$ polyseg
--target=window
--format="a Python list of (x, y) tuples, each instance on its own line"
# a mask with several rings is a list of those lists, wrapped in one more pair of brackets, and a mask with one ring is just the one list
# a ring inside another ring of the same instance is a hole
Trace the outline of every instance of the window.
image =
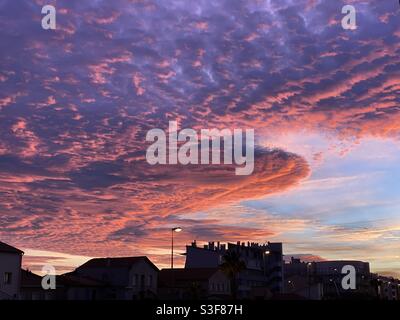
[(145, 287), (145, 275), (140, 275), (140, 288), (143, 290)]
[(12, 283), (12, 273), (10, 272), (5, 272), (4, 275), (4, 284), (9, 285)]
[(138, 274), (134, 274), (132, 278), (132, 284), (133, 286), (137, 286), (138, 284)]
[(153, 286), (153, 279), (152, 275), (149, 275), (148, 280), (148, 286), (151, 287)]

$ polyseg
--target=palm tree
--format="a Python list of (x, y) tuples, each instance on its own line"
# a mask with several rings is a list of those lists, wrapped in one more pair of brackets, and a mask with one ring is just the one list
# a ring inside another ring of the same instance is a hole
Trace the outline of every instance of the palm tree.
[(237, 290), (238, 288), (236, 279), (238, 274), (243, 270), (246, 269), (246, 265), (244, 261), (240, 259), (240, 254), (236, 251), (227, 251), (223, 257), (223, 262), (221, 265), (221, 270), (226, 274), (230, 281), (231, 292), (233, 300), (234, 299), (236, 299), (237, 295)]

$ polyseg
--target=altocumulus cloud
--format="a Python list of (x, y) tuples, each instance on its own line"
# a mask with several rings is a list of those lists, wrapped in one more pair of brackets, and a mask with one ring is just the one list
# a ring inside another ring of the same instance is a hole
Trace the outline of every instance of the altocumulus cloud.
[[(179, 121), (181, 128), (219, 128), (252, 127), (259, 135), (280, 134), (305, 129), (336, 135), (343, 139), (360, 139), (367, 136), (397, 139), (400, 128), (399, 91), (400, 40), (397, 3), (377, 1), (352, 1), (358, 8), (358, 30), (346, 33), (340, 26), (342, 1), (186, 1), (78, 1), (57, 1), (57, 30), (49, 33), (40, 28), (40, 9), (44, 1), (6, 1), (0, 3), (0, 87), (0, 152), (1, 236), (25, 246), (89, 255), (125, 252), (123, 233), (133, 233), (152, 242), (157, 235), (147, 231), (157, 229), (157, 218), (203, 210), (251, 198), (258, 198), (290, 188), (309, 175), (308, 164), (297, 155), (277, 150), (261, 150), (257, 155), (254, 175), (247, 177), (234, 177), (230, 166), (190, 167), (149, 167), (144, 160), (144, 136), (148, 129), (166, 126), (169, 120)], [(205, 235), (226, 233), (216, 225), (214, 231), (203, 227)], [(234, 234), (249, 232), (236, 226)], [(145, 220), (154, 221), (151, 227)]]

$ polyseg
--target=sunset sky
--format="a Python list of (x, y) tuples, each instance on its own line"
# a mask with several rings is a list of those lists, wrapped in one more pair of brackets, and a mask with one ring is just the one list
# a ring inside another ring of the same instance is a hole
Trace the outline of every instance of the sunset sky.
[[(0, 239), (25, 251), (24, 266), (39, 272), (44, 262), (55, 265), (59, 273), (69, 270), (92, 257), (138, 255), (147, 255), (161, 268), (169, 265), (171, 227), (181, 226), (184, 230), (175, 237), (175, 250), (180, 254), (191, 241), (283, 241), (285, 254), (303, 254), (305, 259), (349, 259), (370, 261), (372, 271), (400, 276), (400, 7), (397, 0), (194, 0), (116, 0), (110, 1), (0, 0)], [(255, 128), (257, 148), (255, 172), (249, 176), (235, 176), (231, 169), (223, 166), (150, 166), (145, 159), (147, 131), (154, 128), (168, 128), (168, 121), (178, 121), (180, 128)], [(48, 3), (57, 8), (57, 30), (43, 30), (41, 26), (41, 7)], [(357, 30), (344, 30), (341, 25), (342, 7), (350, 3), (357, 8)], [(182, 265), (185, 257), (177, 255), (176, 264)]]

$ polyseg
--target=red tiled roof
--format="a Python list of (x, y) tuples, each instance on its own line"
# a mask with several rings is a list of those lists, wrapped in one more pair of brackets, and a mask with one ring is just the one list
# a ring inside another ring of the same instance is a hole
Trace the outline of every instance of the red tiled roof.
[(138, 257), (127, 257), (105, 258), (95, 258), (88, 261), (79, 267), (78, 266), (77, 270), (85, 268), (111, 268), (115, 267), (120, 268), (129, 268), (133, 265), (141, 261), (144, 261), (148, 263), (157, 271), (159, 271), (157, 267), (145, 256), (140, 256)]
[(7, 244), (0, 241), (0, 252), (14, 253), (19, 254), (23, 254), (23, 251), (20, 250)]

